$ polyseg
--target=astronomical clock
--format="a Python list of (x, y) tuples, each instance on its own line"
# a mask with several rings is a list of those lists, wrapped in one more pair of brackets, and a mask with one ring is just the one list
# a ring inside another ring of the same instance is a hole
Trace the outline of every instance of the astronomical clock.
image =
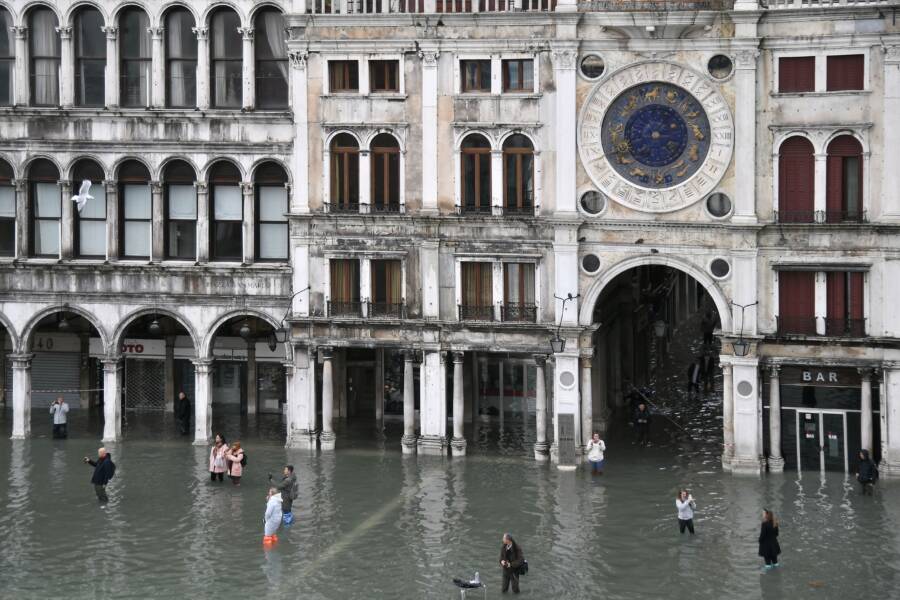
[(611, 74), (591, 90), (581, 111), (578, 133), (579, 152), (586, 171), (596, 186), (608, 196), (623, 205), (643, 212), (667, 212), (681, 209), (702, 199), (715, 190), (728, 168), (733, 153), (734, 127), (730, 109), (712, 81), (703, 75), (681, 65), (665, 62), (645, 62), (630, 65)]

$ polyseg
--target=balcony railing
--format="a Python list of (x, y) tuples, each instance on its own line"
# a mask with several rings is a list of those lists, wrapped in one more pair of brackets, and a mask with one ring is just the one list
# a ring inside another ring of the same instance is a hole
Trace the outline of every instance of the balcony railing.
[(494, 208), (490, 205), (473, 206), (471, 205), (461, 205), (457, 207), (457, 213), (461, 215), (491, 215)]
[(556, 0), (307, 0), (307, 8), (310, 13), (317, 14), (382, 14), (405, 13), (437, 13), (441, 14), (486, 12), (490, 13), (505, 12), (547, 12), (556, 10)]
[(816, 215), (817, 211), (811, 210), (792, 210), (790, 211), (775, 211), (774, 216), (777, 223), (789, 224), (794, 223), (813, 223), (817, 222)]
[(325, 203), (326, 211), (327, 213), (342, 214), (358, 214), (360, 211), (360, 207), (359, 203)]
[(459, 320), (464, 321), (494, 321), (494, 307), (491, 305), (458, 305), (459, 313)]
[(808, 317), (776, 316), (778, 336), (785, 336), (795, 335), (804, 336), (814, 336), (819, 335), (817, 326), (821, 321), (824, 325), (824, 335), (831, 337), (866, 337), (865, 319), (824, 318), (818, 317)]
[(795, 223), (800, 224), (807, 223), (812, 224), (829, 223), (827, 224), (844, 223), (868, 223), (866, 211), (825, 211), (803, 210), (801, 211), (775, 211), (774, 215), (776, 223), (789, 224)]
[(867, 223), (868, 221), (866, 211), (823, 211), (824, 222), (829, 223)]
[(359, 301), (328, 301), (328, 315), (331, 317), (362, 317), (362, 303)]
[(391, 203), (383, 204), (374, 203), (367, 205), (368, 212), (374, 214), (397, 214), (401, 213), (401, 205), (398, 203)]
[(368, 302), (368, 316), (371, 318), (381, 318), (406, 319), (406, 307), (404, 303), (396, 303)]
[(527, 216), (534, 216), (535, 210), (533, 206), (505, 206), (501, 209), (504, 215)]
[(533, 304), (522, 304), (514, 303), (501, 306), (501, 320), (505, 322), (536, 322), (537, 318), (537, 307)]
[(886, 0), (769, 0), (760, 3), (762, 8), (766, 8), (771, 10), (784, 9), (821, 8), (851, 6), (869, 6), (886, 5), (890, 2)]

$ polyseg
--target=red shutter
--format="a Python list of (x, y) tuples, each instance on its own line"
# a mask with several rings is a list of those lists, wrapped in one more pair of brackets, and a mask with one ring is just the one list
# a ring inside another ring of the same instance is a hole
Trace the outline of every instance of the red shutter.
[(781, 271), (779, 275), (779, 331), (787, 333), (797, 333), (813, 335), (816, 333), (815, 318), (815, 273), (799, 271)]
[(827, 317), (830, 319), (838, 319), (843, 320), (846, 316), (846, 285), (847, 273), (841, 272), (829, 272), (826, 274), (827, 296)]
[(781, 93), (796, 92), (811, 92), (815, 91), (815, 57), (784, 57), (779, 59), (779, 82), (778, 91)]
[(804, 138), (794, 137), (787, 140), (781, 145), (779, 159), (779, 221), (784, 222), (812, 222), (814, 207), (814, 160), (812, 144)]
[(827, 57), (827, 83), (826, 87), (827, 91), (857, 90), (864, 90), (864, 55), (858, 54), (856, 55), (836, 55)]
[(848, 312), (849, 318), (861, 320), (864, 318), (864, 273), (858, 272), (852, 272), (848, 274), (850, 293), (850, 304)]
[(842, 221), (842, 213), (844, 206), (843, 181), (843, 157), (828, 155), (827, 160), (826, 199), (826, 221), (831, 222), (838, 222)]

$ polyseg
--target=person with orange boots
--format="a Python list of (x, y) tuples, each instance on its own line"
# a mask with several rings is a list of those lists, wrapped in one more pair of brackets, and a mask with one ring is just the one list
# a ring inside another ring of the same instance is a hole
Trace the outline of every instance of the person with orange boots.
[(283, 516), (282, 507), (282, 499), (281, 495), (276, 488), (270, 487), (268, 492), (266, 510), (264, 520), (264, 534), (263, 543), (266, 545), (272, 544), (278, 541), (276, 533), (282, 521)]

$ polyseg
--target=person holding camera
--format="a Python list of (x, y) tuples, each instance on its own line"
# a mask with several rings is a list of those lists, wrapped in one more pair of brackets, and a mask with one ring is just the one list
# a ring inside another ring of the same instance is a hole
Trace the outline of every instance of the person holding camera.
[(293, 465), (286, 465), (283, 469), (281, 481), (275, 484), (272, 473), (268, 474), (269, 483), (280, 493), (282, 501), (282, 508), (283, 518), (285, 525), (289, 525), (293, 522), (292, 507), (293, 500), (296, 498), (297, 486), (297, 481)]
[(228, 464), (228, 474), (234, 486), (240, 486), (240, 482), (245, 464), (246, 464), (245, 454), (240, 441), (235, 441), (225, 453), (225, 458)]
[(692, 536), (694, 534), (693, 517), (696, 506), (691, 494), (686, 490), (682, 489), (677, 496), (675, 503), (678, 513), (679, 530), (683, 535), (686, 528)]
[(106, 486), (113, 477), (115, 472), (115, 465), (112, 461), (111, 455), (104, 447), (98, 448), (98, 459), (95, 461), (88, 458), (87, 456), (83, 457), (83, 462), (95, 468), (94, 469), (91, 480), (93, 485), (98, 499), (102, 505), (109, 501), (106, 492)]
[(502, 568), (502, 592), (506, 593), (509, 589), (511, 583), (514, 595), (520, 593), (519, 582), (520, 570), (524, 563), (524, 557), (521, 549), (513, 539), (510, 534), (506, 533), (503, 536), (500, 557), (500, 565)]
[(605, 442), (601, 440), (598, 432), (594, 432), (586, 447), (587, 455), (592, 468), (592, 474), (598, 474), (602, 476), (604, 464), (604, 453), (606, 449)]
[(63, 397), (59, 396), (49, 407), (49, 413), (52, 417), (53, 427), (53, 439), (63, 439), (67, 438), (67, 414), (69, 411), (69, 405), (65, 402)]

